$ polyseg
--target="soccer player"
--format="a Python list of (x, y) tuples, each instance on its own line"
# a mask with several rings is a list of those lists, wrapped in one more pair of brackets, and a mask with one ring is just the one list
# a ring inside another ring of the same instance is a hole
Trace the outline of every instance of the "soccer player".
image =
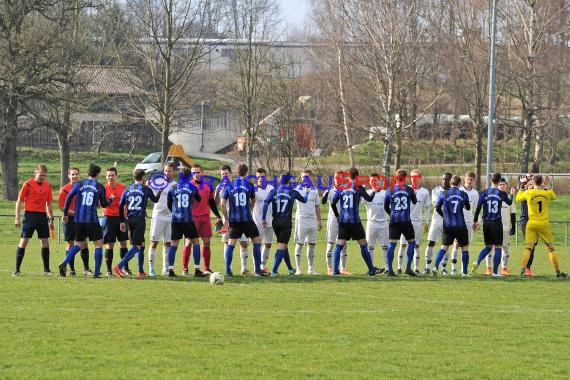
[[(468, 241), (470, 245), (473, 238), (473, 213), (477, 205), (479, 197), (479, 192), (473, 186), (476, 179), (476, 174), (472, 171), (465, 172), (464, 183), (459, 189), (467, 194), (469, 198), (470, 209), (463, 208), (464, 217), (468, 233)], [(459, 247), (457, 242), (455, 242), (451, 254), (452, 261), (451, 274), (453, 276), (457, 273), (456, 269), (458, 250)], [(443, 260), (446, 262), (448, 254), (447, 252)]]
[[(374, 193), (370, 196), (361, 185), (356, 185), (355, 180), (359, 173), (357, 168), (352, 167), (349, 170), (350, 181), (338, 185), (332, 199), (331, 206), (335, 215), (338, 219), (338, 234), (337, 243), (333, 255), (333, 275), (342, 275), (339, 267), (341, 252), (347, 240), (353, 239), (357, 241), (360, 246), (362, 257), (368, 269), (368, 275), (372, 276), (380, 273), (380, 269), (373, 266), (364, 229), (362, 225), (359, 213), (360, 198), (370, 201), (374, 198)], [(336, 205), (340, 202), (341, 206), (339, 211)]]
[[(510, 236), (515, 234), (516, 212), (514, 201), (510, 206), (505, 203), (502, 204), (501, 213), (501, 217), (503, 228), (503, 243), (502, 247), (501, 270), (500, 272), (502, 276), (511, 276), (510, 272), (508, 268), (510, 241)], [(498, 187), (501, 191), (507, 192), (508, 186), (506, 179), (502, 177), (500, 180)]]
[(366, 191), (370, 196), (374, 195), (375, 189), (382, 189), (373, 198), (371, 201), (365, 200), (367, 218), (366, 231), (366, 238), (368, 245), (372, 263), (374, 266), (374, 254), (377, 243), (380, 243), (383, 254), (384, 267), (380, 268), (381, 274), (387, 266), (387, 254), (389, 239), (389, 227), (388, 222), (384, 208), (384, 203), (386, 191), (383, 188), (385, 185), (377, 173), (372, 173), (370, 179), (372, 187)]
[(295, 249), (296, 275), (301, 275), (301, 255), (304, 244), (307, 244), (307, 251), (308, 267), (307, 274), (312, 275), (317, 275), (314, 265), (315, 251), (316, 246), (317, 234), (322, 228), (320, 205), (321, 201), (317, 190), (313, 185), (311, 178), (312, 173), (308, 168), (300, 173), (300, 183), (299, 187), (304, 187), (309, 190), (307, 203), (297, 199), (296, 205), (295, 222), (294, 234), (295, 240)]
[[(414, 182), (414, 188), (416, 195), (417, 203), (411, 205), (410, 214), (411, 220), (414, 230), (415, 239), (414, 256), (414, 271), (418, 274), (420, 273), (419, 268), (419, 248), (421, 241), (422, 233), (427, 231), (430, 225), (427, 223), (430, 213), (430, 192), (423, 186), (423, 180), (422, 173), (418, 168), (411, 171), (410, 175)], [(400, 238), (400, 244), (398, 252), (398, 274), (402, 273), (401, 269), (403, 263), (404, 253), (407, 249), (408, 244), (403, 234)]]
[[(434, 211), (432, 217), (427, 237), (428, 243), (425, 252), (425, 261), (426, 259), (424, 274), (429, 274), (431, 270), (432, 257), (436, 241), (441, 237), (443, 228), (443, 219), (438, 213)], [(441, 185), (432, 189), (431, 199), (434, 209), (441, 194), (446, 190), (450, 188), (450, 182), (452, 174), (446, 171), (441, 178)], [(441, 273), (443, 275), (447, 275), (447, 272), (444, 266)]]
[[(327, 189), (323, 194), (321, 201), (322, 205), (329, 203), (327, 219), (326, 236), (327, 245), (326, 252), (327, 275), (333, 275), (333, 253), (338, 237), (338, 218), (335, 214), (331, 205), (334, 194), (336, 190), (334, 186), (338, 185), (338, 177), (342, 172), (337, 170), (333, 178), (333, 182), (330, 189)], [(352, 274), (346, 269), (347, 261), (347, 248), (348, 244), (344, 244), (341, 254), (340, 265), (340, 270), (342, 275), (347, 276)]]
[(142, 169), (135, 169), (133, 172), (134, 183), (127, 187), (120, 198), (119, 207), (121, 222), (120, 227), (123, 232), (127, 231), (127, 225), (130, 232), (131, 247), (126, 254), (117, 265), (113, 268), (113, 272), (120, 277), (124, 277), (126, 273), (124, 269), (129, 261), (137, 254), (138, 267), (137, 278), (144, 278), (148, 276), (144, 271), (144, 258), (142, 249), (145, 241), (146, 221), (146, 212), (147, 204), (149, 199), (154, 202), (158, 201), (161, 195), (161, 190), (155, 195), (151, 188), (145, 185), (144, 181), (145, 171)]
[[(73, 200), (75, 201), (74, 216), (73, 216), (75, 227), (75, 243), (69, 250), (63, 262), (59, 264), (59, 272), (62, 277), (66, 277), (66, 266), (69, 262), (79, 251), (83, 251), (82, 255), (89, 257), (89, 252), (87, 244), (87, 237), (95, 246), (94, 258), (95, 264), (95, 270), (93, 273), (93, 278), (99, 278), (101, 274), (100, 270), (103, 258), (102, 247), (102, 229), (97, 216), (97, 208), (99, 205), (104, 208), (110, 205), (114, 198), (113, 193), (109, 199), (105, 198), (105, 188), (97, 181), (101, 171), (101, 166), (90, 164), (87, 173), (89, 178), (84, 180), (78, 181), (72, 188), (65, 201), (62, 222), (67, 223), (69, 219), (69, 212), (70, 206)], [(84, 271), (84, 275), (90, 275), (91, 271)]]
[[(226, 187), (230, 186), (232, 182), (232, 171), (229, 165), (225, 164), (219, 167), (221, 180), (214, 193), (214, 198), (217, 204), (221, 206), (222, 195)], [(248, 239), (243, 233), (240, 239), (240, 248), (241, 270), (241, 275), (247, 275), (251, 272), (247, 269), (248, 247)], [(224, 252), (226, 252), (229, 239), (229, 234), (227, 230), (227, 224), (220, 229), (225, 232), (222, 235), (222, 241), (224, 245)], [(230, 202), (226, 203), (227, 211), (229, 211)]]
[[(54, 228), (53, 208), (52, 205), (53, 198), (51, 185), (46, 179), (48, 171), (46, 165), (38, 165), (34, 171), (34, 178), (29, 180), (24, 183), (20, 191), (15, 207), (15, 219), (14, 223), (15, 227), (22, 228), (20, 241), (16, 253), (16, 265), (15, 270), (12, 275), (15, 277), (20, 276), (20, 269), (29, 240), (33, 235), (36, 230), (41, 246), (41, 254), (44, 270), (44, 275), (48, 276), (52, 275), (49, 265), (50, 254), (49, 247), (49, 243), (50, 229)], [(23, 223), (21, 223), (20, 214), (23, 202), (24, 204), (24, 214)]]
[[(202, 241), (202, 255), (204, 262), (204, 273), (200, 269), (200, 248), (199, 239), (197, 244), (192, 244), (192, 253), (194, 265), (194, 277), (205, 277), (212, 273), (210, 266), (211, 256), (211, 250), (210, 245), (212, 234), (212, 225), (210, 217), (210, 209), (217, 218), (216, 225), (221, 218), (214, 199), (214, 190), (211, 183), (201, 181), (203, 170), (202, 166), (194, 163), (191, 167), (192, 183), (198, 190), (201, 197), (201, 201), (194, 200), (192, 207), (193, 220), (197, 230), (199, 237)], [(188, 275), (188, 267), (190, 252), (190, 245), (188, 241), (182, 251), (183, 275)]]
[(550, 260), (555, 270), (557, 278), (567, 278), (567, 273), (561, 271), (559, 265), (558, 257), (553, 244), (553, 240), (551, 228), (549, 220), (549, 202), (556, 199), (556, 194), (551, 188), (547, 188), (549, 178), (547, 175), (543, 181), (542, 175), (533, 175), (532, 182), (534, 188), (517, 194), (516, 201), (521, 201), (526, 200), (528, 205), (528, 222), (526, 227), (525, 244), (525, 248), (521, 264), (521, 276), (525, 275), (529, 258), (533, 247), (540, 238), (546, 245)]
[[(80, 178), (80, 172), (78, 168), (74, 167), (68, 170), (68, 174), (69, 182), (60, 189), (58, 196), (59, 208), (63, 213), (65, 201), (70, 190)], [(64, 239), (66, 242), (66, 248), (65, 255), (74, 244), (75, 234), (75, 225), (72, 217), (66, 224), (62, 224), (64, 235)], [(74, 257), (69, 263), (70, 273), (69, 271), (70, 276), (76, 276)], [(84, 271), (88, 271), (89, 269), (88, 257), (85, 257), (81, 251), (84, 267)], [(74, 215), (75, 204), (72, 202), (68, 213), (69, 217)]]
[[(156, 260), (156, 251), (159, 241), (162, 240), (163, 246), (162, 254), (163, 258), (162, 276), (168, 276), (168, 260), (169, 248), (171, 244), (171, 232), (172, 214), (167, 205), (167, 196), (162, 196), (154, 203), (150, 227), (150, 245), (148, 258), (149, 264), (149, 272), (148, 274), (151, 278), (156, 276), (155, 266)], [(163, 193), (167, 194), (172, 187), (177, 183), (173, 178), (177, 170), (175, 162), (166, 162), (163, 170), (165, 176), (161, 178), (157, 176), (156, 186), (163, 189)]]
[[(114, 254), (113, 251), (115, 243), (118, 240), (120, 248), (120, 258), (123, 259), (128, 251), (127, 245), (128, 233), (121, 230), (121, 220), (119, 210), (119, 205), (120, 199), (125, 189), (124, 185), (117, 181), (117, 170), (114, 166), (106, 169), (106, 176), (107, 182), (105, 185), (106, 197), (114, 196), (113, 202), (107, 207), (103, 209), (103, 242), (106, 246), (104, 257), (106, 265), (108, 277), (112, 277), (113, 259)], [(132, 275), (127, 263), (124, 268), (125, 274)]]
[[(526, 237), (526, 227), (528, 220), (528, 206), (526, 200), (522, 200), (520, 203), (521, 210), (520, 217), (520, 224), (523, 235), (523, 237)], [(522, 193), (523, 191), (533, 189), (532, 180), (532, 176), (530, 173), (520, 179), (520, 184), (519, 189)], [(534, 258), (535, 246), (532, 248), (530, 257), (527, 263), (527, 266), (525, 272), (525, 276), (530, 277), (534, 276), (534, 272), (532, 272), (531, 268)]]
[(251, 213), (252, 201), (255, 197), (254, 186), (245, 180), (248, 173), (248, 166), (241, 163), (238, 167), (238, 176), (232, 183), (225, 187), (222, 196), (222, 211), (224, 215), (224, 226), (228, 227), (229, 239), (224, 255), (226, 263), (226, 275), (232, 276), (231, 264), (233, 256), (233, 251), (238, 238), (243, 234), (251, 239), (253, 243), (253, 248), (254, 270), (256, 276), (267, 276), (268, 274), (262, 271), (260, 266), (261, 260), (261, 241), (257, 227), (255, 224)]
[[(498, 187), (501, 177), (500, 173), (496, 172), (491, 175), (491, 187), (480, 193), (480, 195), (474, 217), (473, 229), (479, 229), (478, 216), (483, 207), (483, 233), (485, 246), (480, 252), (477, 261), (472, 264), (472, 273), (475, 273), (479, 265), (490, 253), (493, 247), (495, 248), (493, 259), (493, 268), (492, 277), (502, 277), (498, 270), (501, 262), (503, 237), (503, 229), (501, 217), (502, 202), (508, 205), (512, 204), (512, 197), (505, 192), (500, 190)], [(512, 189), (512, 194), (514, 193), (514, 189)]]
[(431, 272), (435, 277), (438, 271), (439, 265), (446, 253), (449, 246), (456, 240), (461, 248), (462, 252), (462, 277), (469, 277), (468, 271), (469, 253), (468, 248), (469, 242), (468, 233), (463, 210), (470, 210), (470, 200), (468, 194), (457, 188), (461, 182), (461, 177), (454, 175), (450, 181), (450, 188), (442, 193), (436, 205), (436, 211), (443, 219), (443, 232), (442, 245), (437, 255), (435, 263), (435, 269)]
[(274, 232), (272, 224), (272, 210), (270, 209), (266, 217), (267, 226), (263, 228), (263, 206), (266, 199), (270, 192), (274, 187), (268, 183), (266, 170), (263, 168), (258, 168), (256, 171), (257, 185), (255, 191), (255, 197), (253, 209), (253, 218), (255, 223), (258, 228), (262, 242), (261, 261), (260, 267), (262, 271), (267, 273), (271, 272), (267, 268), (267, 262), (272, 244)]
[(390, 215), (389, 232), (390, 243), (389, 244), (387, 256), (388, 265), (386, 274), (389, 276), (396, 276), (393, 270), (393, 261), (396, 244), (403, 234), (408, 243), (407, 252), (406, 251), (407, 259), (406, 268), (404, 273), (410, 276), (417, 276), (416, 272), (412, 270), (412, 266), (415, 244), (415, 239), (414, 228), (411, 221), (410, 210), (412, 205), (417, 203), (416, 194), (412, 187), (406, 184), (407, 171), (403, 169), (397, 169), (395, 178), (397, 182), (390, 186), (393, 188), (386, 192), (384, 206), (386, 213)]
[(266, 229), (267, 225), (267, 216), (269, 205), (272, 204), (272, 223), (277, 239), (277, 247), (274, 264), (271, 272), (271, 276), (277, 276), (279, 266), (284, 257), (291, 236), (292, 228), (292, 211), (295, 201), (298, 200), (303, 203), (307, 203), (310, 188), (306, 188), (306, 193), (302, 195), (289, 184), (292, 178), (291, 173), (286, 173), (281, 176), (280, 185), (277, 189), (273, 189), (269, 194), (264, 203), (262, 219), (262, 224)]

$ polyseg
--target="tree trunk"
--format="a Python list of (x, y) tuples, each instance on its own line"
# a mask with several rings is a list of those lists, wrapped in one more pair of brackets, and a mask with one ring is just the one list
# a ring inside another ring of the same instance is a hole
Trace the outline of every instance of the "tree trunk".
[(63, 131), (57, 133), (57, 137), (59, 149), (60, 157), (60, 186), (67, 184), (68, 171), (70, 167), (70, 147), (68, 139), (68, 133)]
[(1, 136), (0, 150), (3, 152), (1, 156), (1, 163), (3, 175), (2, 186), (3, 184), (3, 195), (5, 200), (16, 201), (18, 196), (18, 163), (17, 140), (17, 100), (12, 97), (8, 102), (8, 106), (5, 113), (5, 117), (4, 136)]
[[(384, 142), (385, 148), (382, 167), (383, 167), (383, 173), (387, 178), (388, 176), (388, 179), (391, 174), (391, 167), (390, 165), (392, 157), (392, 133), (388, 132), (385, 137)], [(391, 127), (387, 130), (391, 132)]]
[(339, 94), (342, 112), (343, 122), (343, 126), (349, 159), (349, 166), (354, 167), (355, 165), (350, 134), (348, 122), (348, 117), (346, 107), (346, 103), (344, 89), (344, 85), (342, 73), (342, 52), (340, 47), (337, 47), (338, 69), (338, 76)]
[(544, 146), (544, 132), (543, 127), (541, 128), (537, 128), (536, 131), (534, 141), (535, 139), (534, 155), (534, 159), (533, 168), (538, 168), (537, 172), (540, 172), (540, 169), (543, 158)]
[(526, 117), (523, 123), (523, 131), (521, 152), (520, 173), (527, 173), (529, 169), (530, 154), (532, 134), (532, 115)]

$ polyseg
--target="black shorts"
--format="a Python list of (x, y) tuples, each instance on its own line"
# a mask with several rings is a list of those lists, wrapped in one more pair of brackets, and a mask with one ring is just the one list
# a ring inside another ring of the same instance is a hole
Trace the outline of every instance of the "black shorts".
[(63, 223), (64, 240), (67, 242), (76, 240), (75, 239), (75, 224), (74, 220), (72, 216), (70, 216), (67, 223)]
[(272, 222), (272, 226), (278, 243), (284, 244), (288, 244), (290, 240), (292, 232), (292, 223), (291, 219), (283, 218), (273, 218)]
[(142, 245), (145, 241), (146, 222), (144, 217), (130, 217), (127, 221), (128, 228), (130, 232), (130, 241), (131, 245)]
[(180, 240), (184, 237), (190, 239), (195, 239), (199, 237), (196, 226), (194, 222), (173, 222), (171, 226), (171, 240)]
[(256, 225), (253, 221), (248, 221), (244, 222), (229, 222), (229, 235), (228, 235), (230, 239), (239, 239), (243, 233), (247, 237), (252, 239), (259, 236), (259, 231)]
[(366, 238), (365, 231), (361, 223), (339, 223), (338, 234), (338, 239), (341, 240), (351, 240), (351, 239), (356, 241), (361, 240)]
[(503, 242), (503, 227), (502, 222), (499, 218), (499, 220), (489, 221), (483, 221), (483, 228), (484, 244), (488, 246), (489, 245), (495, 245), (502, 246)]
[(102, 239), (102, 228), (98, 222), (75, 222), (75, 241), (78, 242), (86, 241), (87, 237), (91, 242), (97, 241)]
[(119, 216), (111, 216), (103, 218), (104, 222), (102, 226), (103, 230), (103, 243), (114, 243), (117, 241), (122, 242), (128, 240), (128, 231), (124, 232), (120, 230), (120, 226), (121, 220)]
[(399, 240), (402, 234), (404, 237), (407, 241), (415, 240), (415, 232), (411, 220), (406, 222), (395, 222), (389, 224), (389, 240)]
[(468, 246), (469, 242), (468, 230), (466, 226), (451, 226), (449, 227), (444, 227), (443, 230), (442, 245), (447, 246), (451, 246), (456, 239), (460, 247)]
[(32, 212), (26, 211), (23, 216), (21, 236), (23, 238), (31, 238), (36, 230), (39, 239), (50, 237), (50, 233), (47, 215), (47, 213), (43, 212)]

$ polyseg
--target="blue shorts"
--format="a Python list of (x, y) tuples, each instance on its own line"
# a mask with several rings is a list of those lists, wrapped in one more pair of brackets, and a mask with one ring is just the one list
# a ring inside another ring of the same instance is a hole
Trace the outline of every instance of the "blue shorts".
[(38, 238), (49, 238), (50, 234), (49, 226), (48, 222), (47, 213), (43, 212), (30, 212), (26, 211), (23, 218), (22, 227), (21, 238), (31, 238), (36, 230), (37, 232)]

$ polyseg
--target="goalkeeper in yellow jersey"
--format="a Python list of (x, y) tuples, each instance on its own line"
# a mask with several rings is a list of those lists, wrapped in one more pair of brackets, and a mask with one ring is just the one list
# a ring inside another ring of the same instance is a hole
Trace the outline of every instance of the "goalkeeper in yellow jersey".
[(568, 274), (560, 271), (559, 263), (557, 254), (553, 245), (553, 239), (552, 232), (549, 220), (549, 202), (556, 199), (556, 195), (553, 190), (547, 187), (549, 179), (547, 175), (544, 179), (541, 175), (534, 175), (532, 179), (534, 188), (523, 192), (519, 191), (516, 197), (516, 201), (527, 201), (528, 207), (528, 222), (526, 227), (525, 244), (525, 248), (521, 265), (521, 276), (524, 276), (526, 267), (532, 251), (539, 238), (545, 243), (551, 261), (555, 269), (557, 277), (566, 278)]

